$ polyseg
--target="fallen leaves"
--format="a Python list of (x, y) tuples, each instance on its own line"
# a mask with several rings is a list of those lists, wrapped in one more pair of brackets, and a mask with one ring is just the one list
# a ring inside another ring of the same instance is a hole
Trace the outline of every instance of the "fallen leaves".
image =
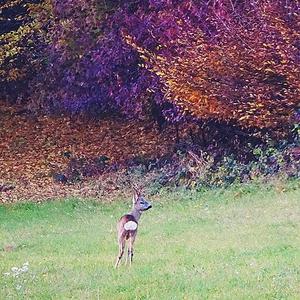
[[(110, 164), (121, 163), (135, 157), (144, 157), (148, 158), (161, 156), (169, 151), (174, 142), (174, 133), (167, 131), (160, 134), (152, 122), (132, 121), (117, 119), (110, 119), (95, 121), (91, 121), (66, 117), (52, 118), (48, 116), (33, 117), (28, 115), (19, 115), (14, 112), (18, 109), (1, 105), (0, 110), (0, 202), (9, 202), (30, 199), (36, 201), (46, 199), (64, 197), (70, 195), (79, 195), (84, 194), (84, 196), (95, 195), (95, 192), (89, 193), (88, 182), (81, 182), (70, 185), (64, 185), (53, 179), (53, 173), (58, 172), (63, 172), (67, 169), (70, 162), (70, 158), (90, 162), (103, 156), (109, 158)], [(97, 181), (94, 177), (92, 180)]]

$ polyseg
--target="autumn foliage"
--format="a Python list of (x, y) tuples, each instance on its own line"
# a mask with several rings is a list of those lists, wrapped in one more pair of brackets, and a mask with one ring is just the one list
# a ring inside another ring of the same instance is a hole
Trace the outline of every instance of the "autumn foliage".
[(48, 31), (48, 27), (51, 22), (51, 1), (31, 0), (27, 1), (23, 0), (17, 0), (13, 1), (1, 1), (0, 6), (0, 80), (1, 100), (8, 99), (15, 102), (28, 97), (29, 93), (29, 85), (31, 81), (42, 70), (46, 60), (46, 54), (44, 51), (45, 47), (49, 41)]
[(300, 79), (299, 75), (300, 29), (299, 2), (290, 0), (244, 1), (218, 0), (211, 1), (175, 0), (148, 0), (110, 1), (106, 0), (44, 1), (39, 4), (29, 4), (25, 1), (20, 0), (0, 5), (4, 12), (21, 3), (27, 10), (26, 19), (15, 31), (10, 31), (1, 35), (0, 42), (3, 46), (0, 51), (0, 78), (5, 96), (14, 93), (15, 87), (23, 84), (29, 109), (54, 113), (86, 114), (91, 117), (116, 114), (132, 118), (139, 118), (152, 111), (158, 112), (169, 121), (179, 121), (184, 116), (202, 121), (213, 120), (217, 122), (234, 124), (242, 128), (269, 129), (274, 132), (286, 132), (290, 129), (299, 101)]
[(55, 21), (52, 24), (50, 35), (51, 41), (47, 47), (47, 68), (33, 80), (30, 107), (34, 109), (43, 109), (51, 113), (70, 113), (74, 115), (85, 114), (92, 118), (107, 115), (124, 114), (131, 117), (142, 113), (146, 89), (153, 80), (149, 71), (139, 68), (140, 59), (138, 53), (123, 41), (120, 28), (124, 25), (124, 11), (120, 1), (93, 1), (77, 0), (75, 1), (52, 1), (52, 14)]
[(158, 11), (150, 18), (147, 14), (139, 13), (140, 23), (150, 23), (148, 30), (157, 42), (156, 48), (145, 47), (143, 40), (129, 32), (124, 32), (124, 39), (139, 52), (146, 63), (146, 67), (159, 77), (164, 84), (164, 92), (168, 101), (174, 103), (182, 108), (183, 114), (189, 114), (202, 119), (214, 119), (227, 122), (234, 122), (243, 127), (270, 128), (282, 132), (292, 124), (296, 109), (299, 104), (300, 84), (300, 21), (299, 4), (295, 1), (248, 1), (241, 3), (225, 0), (223, 1), (209, 1), (201, 4), (191, 1), (182, 1), (178, 6), (170, 5), (162, 10)]
[(300, 1), (260, 0), (239, 1), (229, 0), (64, 0), (15, 0), (0, 2), (0, 203), (31, 199), (37, 201), (68, 196), (102, 198), (125, 189), (136, 179), (156, 190), (163, 186), (185, 186), (191, 188), (215, 187), (262, 178), (266, 180), (276, 174), (288, 178), (299, 178), (299, 127), (300, 61)]

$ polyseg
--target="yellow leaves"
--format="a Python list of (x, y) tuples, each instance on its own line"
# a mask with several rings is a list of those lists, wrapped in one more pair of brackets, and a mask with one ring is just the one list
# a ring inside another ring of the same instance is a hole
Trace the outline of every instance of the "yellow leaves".
[(154, 57), (159, 61), (163, 61), (161, 62), (165, 61), (165, 58), (162, 56), (161, 56), (158, 55)]
[[(0, 75), (2, 78), (2, 80), (9, 81), (13, 81), (23, 79), (26, 74), (28, 66), (28, 62), (22, 66), (20, 62), (17, 67), (19, 68), (15, 67), (19, 61), (18, 60), (19, 55), (32, 48), (34, 43), (32, 39), (31, 40), (32, 33), (37, 32), (40, 28), (41, 24), (36, 21), (31, 21), (31, 22), (21, 26), (16, 30), (0, 35)], [(6, 7), (12, 7), (15, 5), (21, 5), (20, 1), (8, 1), (10, 6), (6, 5), (0, 6), (0, 10)], [(22, 18), (21, 17), (16, 17), (16, 20)]]
[(276, 65), (275, 61), (270, 60), (266, 60), (264, 63), (265, 66), (276, 66)]
[(10, 81), (16, 80), (19, 79), (23, 79), (21, 78), (25, 76), (24, 71), (21, 70), (17, 68), (11, 68), (10, 70), (9, 68), (8, 74), (8, 78), (6, 78)]
[(19, 5), (24, 1), (22, 0), (14, 0), (12, 1), (8, 1), (5, 3), (0, 5), (0, 12), (3, 9), (12, 7), (18, 5)]
[(163, 72), (159, 71), (155, 73), (157, 74), (156, 75), (163, 77), (164, 77), (165, 74)]
[(269, 72), (274, 72), (275, 74), (274, 70), (270, 69), (271, 68), (267, 68), (265, 69), (264, 70), (264, 71)]
[(20, 26), (17, 31), (12, 31), (2, 35), (0, 35), (0, 40), (1, 42), (10, 43), (17, 42), (23, 38), (27, 35), (31, 33), (32, 33), (32, 28), (35, 26), (36, 22), (32, 22), (23, 26)]
[(177, 83), (174, 82), (176, 81), (169, 79), (171, 80), (166, 80), (166, 84), (170, 86), (171, 86)]

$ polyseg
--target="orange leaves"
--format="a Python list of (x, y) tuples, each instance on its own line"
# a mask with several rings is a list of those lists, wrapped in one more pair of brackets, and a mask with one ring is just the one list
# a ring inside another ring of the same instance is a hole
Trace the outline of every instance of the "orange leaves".
[(40, 116), (34, 119), (16, 114), (18, 110), (0, 105), (0, 184), (13, 184), (15, 189), (0, 193), (0, 201), (12, 201), (22, 198), (39, 200), (73, 194), (75, 190), (85, 187), (85, 181), (76, 187), (68, 186), (62, 186), (54, 182), (52, 176), (53, 172), (64, 172), (70, 161), (69, 154), (76, 159), (83, 159), (88, 162), (104, 155), (108, 157), (111, 163), (120, 162), (139, 156), (144, 156), (148, 158), (161, 156), (169, 151), (172, 146), (175, 135), (168, 130), (160, 135), (153, 123), (149, 122), (117, 120), (103, 120), (96, 122), (84, 120), (65, 118), (53, 118)]
[(274, 5), (269, 1), (256, 8), (255, 15), (252, 11), (242, 17), (248, 20), (250, 25), (243, 26), (235, 21), (232, 15), (225, 13), (226, 21), (221, 22), (212, 15), (207, 17), (207, 22), (212, 22), (216, 28), (214, 38), (207, 38), (206, 33), (195, 26), (188, 25), (180, 19), (177, 23), (179, 35), (166, 43), (165, 48), (171, 47), (172, 51), (165, 51), (163, 57), (137, 46), (131, 37), (130, 43), (142, 56), (146, 63), (147, 68), (160, 77), (165, 86), (165, 90), (168, 100), (180, 106), (182, 110), (200, 118), (214, 118), (224, 121), (232, 120), (244, 127), (271, 128), (284, 132), (292, 121), (294, 111), (299, 103), (300, 85), (300, 66), (297, 59), (299, 52), (295, 46), (299, 41), (299, 34), (300, 20), (297, 15), (290, 23), (286, 21), (285, 14), (289, 11), (278, 3)]

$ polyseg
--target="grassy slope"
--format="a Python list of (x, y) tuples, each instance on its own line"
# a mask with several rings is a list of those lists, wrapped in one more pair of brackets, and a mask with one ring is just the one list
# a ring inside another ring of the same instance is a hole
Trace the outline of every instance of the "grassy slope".
[[(0, 249), (8, 244), (13, 244), (17, 247), (12, 251), (0, 251), (0, 299), (12, 298), (61, 299), (68, 298), (87, 299), (217, 299), (299, 299), (300, 290), (300, 189), (289, 186), (284, 193), (253, 186), (232, 188), (226, 191), (218, 190), (201, 193), (186, 192), (166, 193), (153, 200), (154, 208), (142, 217), (140, 230), (136, 244), (135, 260), (131, 270), (123, 265), (117, 271), (112, 268), (117, 250), (115, 239), (115, 224), (118, 217), (128, 209), (128, 203), (122, 201), (111, 204), (100, 204), (72, 200), (39, 204), (26, 204), (0, 207)], [(15, 266), (20, 267), (25, 261), (29, 261), (29, 271), (17, 277), (3, 274)]]

